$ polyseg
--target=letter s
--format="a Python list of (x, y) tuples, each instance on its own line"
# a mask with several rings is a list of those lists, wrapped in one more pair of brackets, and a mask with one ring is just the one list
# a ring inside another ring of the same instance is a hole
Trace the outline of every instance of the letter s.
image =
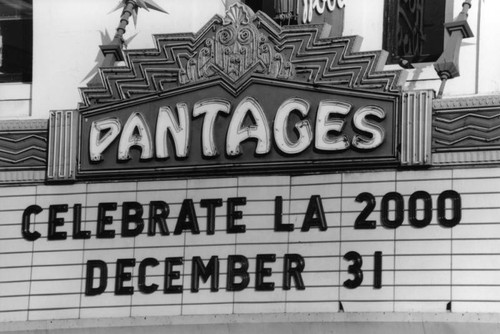
[(366, 106), (356, 111), (353, 118), (354, 128), (362, 132), (367, 133), (371, 136), (359, 135), (355, 135), (352, 140), (352, 145), (358, 149), (367, 150), (374, 149), (381, 145), (384, 141), (385, 136), (385, 132), (383, 128), (367, 119), (368, 116), (373, 116), (378, 119), (382, 120), (386, 117), (385, 112), (382, 108), (375, 106)]

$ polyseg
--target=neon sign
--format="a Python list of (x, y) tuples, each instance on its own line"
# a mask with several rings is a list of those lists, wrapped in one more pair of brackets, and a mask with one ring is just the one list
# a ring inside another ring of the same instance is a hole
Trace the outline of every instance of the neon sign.
[(277, 168), (285, 172), (288, 168), (311, 170), (312, 164), (316, 167), (330, 169), (372, 160), (396, 160), (396, 136), (398, 97), (384, 94), (376, 95), (349, 91), (343, 92), (328, 88), (320, 89), (307, 89), (303, 86), (288, 85), (284, 83), (272, 84), (266, 81), (261, 83), (255, 82), (236, 97), (218, 85), (188, 91), (163, 97), (153, 97), (147, 101), (83, 112), (80, 166), (81, 174), (103, 173), (112, 175), (136, 171), (163, 172), (167, 174), (178, 172), (222, 173), (243, 171), (254, 172), (269, 172)]
[[(320, 100), (314, 121), (306, 118), (311, 109), (310, 102), (300, 98), (290, 98), (283, 102), (275, 114), (272, 130), (260, 102), (251, 97), (245, 97), (233, 110), (229, 101), (216, 98), (196, 102), (192, 110), (192, 117), (203, 117), (201, 135), (202, 151), (203, 157), (217, 157), (220, 153), (214, 139), (215, 123), (219, 113), (231, 116), (226, 136), (225, 155), (233, 157), (243, 154), (241, 146), (244, 141), (256, 139), (255, 151), (248, 154), (265, 155), (270, 152), (273, 140), (280, 153), (287, 155), (299, 154), (307, 149), (313, 143), (316, 150), (327, 152), (348, 150), (351, 146), (358, 150), (374, 150), (384, 142), (385, 130), (378, 125), (385, 117), (385, 111), (379, 107), (368, 105), (355, 110), (351, 104), (333, 100)], [(191, 117), (187, 103), (179, 102), (174, 109), (168, 106), (159, 107), (156, 124), (156, 132), (153, 139), (152, 132), (141, 112), (135, 112), (130, 115), (123, 128), (119, 119), (115, 117), (100, 119), (92, 122), (89, 139), (89, 155), (93, 162), (103, 161), (103, 152), (119, 137), (117, 160), (122, 161), (131, 159), (130, 150), (135, 146), (141, 151), (140, 160), (146, 160), (154, 158), (167, 159), (170, 155), (167, 143), (170, 137), (175, 148), (175, 157), (180, 158), (187, 158), (192, 134), (189, 124)], [(359, 133), (350, 137), (342, 133), (346, 125), (345, 116), (353, 112), (352, 125), (354, 132)], [(303, 118), (291, 125), (289, 119), (292, 112), (298, 112)], [(252, 117), (256, 122), (251, 125), (243, 125), (246, 117)], [(290, 138), (291, 127), (298, 135), (295, 139)]]

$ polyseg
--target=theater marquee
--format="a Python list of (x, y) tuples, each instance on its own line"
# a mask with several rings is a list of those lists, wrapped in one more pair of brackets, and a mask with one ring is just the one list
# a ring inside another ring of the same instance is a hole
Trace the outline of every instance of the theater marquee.
[(322, 25), (281, 28), (263, 14), (254, 14), (244, 6), (234, 5), (225, 18), (216, 17), (196, 35), (156, 35), (157, 50), (126, 50), (127, 67), (102, 68), (103, 88), (83, 88), (84, 105), (79, 109), (80, 138), (77, 176), (82, 178), (133, 175), (225, 175), (229, 174), (314, 171), (394, 165), (398, 162), (398, 126), (401, 100), (398, 86), (399, 72), (377, 72), (379, 65), (384, 59), (381, 52), (357, 53), (357, 38), (322, 38)]
[[(500, 173), (497, 168), (460, 168), (448, 166), (478, 150), (481, 157), (487, 147), (496, 154), (499, 145), (493, 131), (482, 137), (475, 136), (478, 125), (498, 128), (498, 110), (489, 105), (480, 110), (475, 101), (467, 101), (473, 111), (455, 110), (455, 102), (433, 102), (431, 91), (400, 92), (399, 71), (381, 71), (384, 52), (358, 52), (356, 37), (325, 38), (319, 25), (280, 27), (262, 13), (256, 14), (236, 3), (224, 18), (216, 16), (196, 34), (155, 35), (155, 49), (125, 51), (125, 66), (101, 69), (102, 85), (82, 89), (83, 102), (78, 110), (52, 112), (48, 133), (47, 184), (4, 187), (0, 212), (0, 283), (5, 287), (0, 298), (0, 321), (41, 319), (127, 317), (143, 318), (175, 316), (254, 313), (258, 322), (263, 314), (315, 314), (319, 312), (496, 312), (500, 310), (498, 272)], [(40, 135), (4, 134), (9, 142), (25, 140), (31, 150), (45, 141)]]
[(87, 113), (82, 114), (81, 168), (79, 172), (83, 175), (95, 174), (146, 173), (150, 171), (174, 174), (190, 172), (233, 173), (240, 171), (267, 172), (275, 170), (335, 169), (361, 163), (396, 163), (397, 98), (393, 96), (379, 96), (363, 93), (351, 93), (325, 88), (315, 88), (265, 80), (257, 80), (235, 98), (218, 84), (198, 86), (161, 97)]

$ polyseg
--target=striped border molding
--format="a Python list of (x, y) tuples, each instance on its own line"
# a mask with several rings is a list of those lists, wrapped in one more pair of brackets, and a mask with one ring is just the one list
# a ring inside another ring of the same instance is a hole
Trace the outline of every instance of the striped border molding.
[(71, 181), (75, 178), (78, 135), (78, 118), (75, 111), (71, 110), (66, 110), (62, 111), (51, 111), (49, 122), (50, 133), (49, 134), (49, 145), (47, 169), (47, 181)]
[(446, 110), (454, 110), (461, 109), (474, 108), (481, 107), (479, 108), (490, 107), (500, 107), (500, 95), (486, 95), (482, 96), (474, 96), (453, 98), (437, 99), (433, 100), (433, 108), (435, 111)]
[(425, 90), (421, 91), (403, 92), (401, 131), (401, 164), (404, 166), (427, 165), (430, 163), (431, 153), (432, 113), (432, 101), (434, 94), (434, 90)]
[(29, 169), (25, 170), (18, 170), (4, 171), (0, 171), (0, 185), (5, 184), (28, 184), (37, 183), (35, 184), (44, 183), (46, 175), (46, 170), (40, 170)]
[[(46, 157), (47, 151), (47, 139), (48, 133), (47, 120), (15, 119), (17, 120), (4, 120), (0, 122), (0, 172), (8, 171), (35, 170), (45, 169), (47, 161)], [(6, 173), (6, 181), (16, 181), (19, 173)], [(21, 177), (19, 181), (23, 181), (25, 177)]]
[(489, 95), (485, 96), (475, 96), (446, 99), (438, 99), (433, 101), (433, 128), (432, 136), (433, 140), (432, 147), (433, 154), (431, 162), (435, 165), (447, 165), (496, 164), (500, 163), (500, 95)]
[(4, 120), (0, 121), (0, 131), (34, 131), (38, 130), (42, 131), (47, 130), (48, 122), (46, 119), (17, 119), (13, 120)]

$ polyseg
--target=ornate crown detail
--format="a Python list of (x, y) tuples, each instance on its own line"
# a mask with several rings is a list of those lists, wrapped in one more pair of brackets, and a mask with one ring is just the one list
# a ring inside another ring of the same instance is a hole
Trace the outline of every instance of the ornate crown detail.
[(216, 75), (222, 75), (235, 82), (249, 72), (256, 72), (274, 78), (289, 79), (293, 77), (293, 67), (290, 61), (274, 49), (265, 36), (261, 34), (255, 25), (251, 24), (249, 8), (238, 3), (228, 10), (227, 15), (223, 20), (223, 27), (217, 31), (214, 38), (205, 39), (205, 46), (196, 54), (189, 58), (185, 67), (181, 67), (179, 74), (179, 84), (191, 83), (210, 78)]
[(124, 50), (126, 66), (102, 67), (100, 71), (102, 86), (87, 87), (81, 90), (83, 101), (81, 109), (130, 99), (155, 93), (172, 90), (213, 80), (219, 80), (227, 90), (236, 95), (253, 76), (275, 80), (291, 81), (307, 85), (318, 85), (375, 92), (386, 92), (399, 93), (402, 78), (401, 71), (383, 71), (387, 53), (380, 51), (359, 52), (359, 39), (354, 36), (334, 38), (322, 38), (323, 25), (278, 26), (273, 20), (261, 12), (255, 13), (244, 5), (237, 3), (226, 12), (226, 17), (214, 16), (197, 34), (166, 34), (154, 36), (156, 45), (154, 49)]

